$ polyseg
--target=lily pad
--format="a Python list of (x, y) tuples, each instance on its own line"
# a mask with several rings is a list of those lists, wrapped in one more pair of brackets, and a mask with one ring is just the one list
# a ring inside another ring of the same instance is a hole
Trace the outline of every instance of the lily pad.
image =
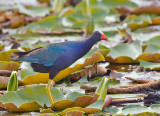
[(23, 13), (29, 15), (33, 17), (42, 16), (44, 16), (49, 13), (50, 9), (49, 7), (40, 6), (36, 7), (35, 6), (33, 7), (28, 8), (28, 9), (23, 6), (24, 5), (18, 4), (17, 6), (19, 10), (20, 13)]
[(130, 27), (132, 31), (133, 30), (144, 27), (152, 23), (151, 17), (147, 15), (143, 15), (145, 14), (141, 15), (138, 15), (140, 16), (134, 15), (128, 15), (128, 16), (125, 20), (125, 21), (128, 25), (129, 29)]
[(13, 71), (14, 70), (18, 70), (20, 66), (21, 65), (16, 62), (10, 61), (12, 62), (0, 61), (0, 67), (1, 65), (0, 70), (8, 70)]
[(147, 69), (160, 70), (160, 63), (147, 62), (147, 61), (140, 60), (140, 64), (139, 67), (143, 67)]
[(10, 57), (14, 51), (19, 51), (15, 49), (11, 49), (13, 50), (5, 51), (0, 52), (0, 61), (11, 61)]
[(152, 38), (146, 42), (145, 43), (145, 44), (150, 45), (150, 44), (158, 46), (160, 45), (160, 35), (159, 35), (157, 36), (156, 36)]
[(18, 91), (10, 91), (3, 95), (0, 99), (0, 106), (8, 110), (13, 111), (36, 111), (46, 106), (52, 108), (52, 110), (60, 110), (72, 107), (85, 107), (93, 103), (92, 100), (93, 99), (97, 100), (99, 96), (92, 96), (81, 94), (81, 96), (78, 96), (80, 95), (74, 93), (70, 93), (70, 94), (75, 95), (76, 98), (71, 100), (72, 99), (65, 99), (64, 95), (57, 89), (52, 87), (51, 88), (51, 92), (56, 102), (51, 106), (48, 96), (46, 92), (46, 86), (44, 85), (41, 85), (37, 86), (32, 86), (17, 90)]
[(111, 49), (109, 53), (107, 55), (105, 59), (107, 60), (105, 61), (120, 63), (131, 63), (135, 62), (136, 58), (140, 55), (142, 54), (142, 49), (140, 43), (137, 41), (133, 42), (132, 44), (128, 44), (122, 43), (112, 48)]
[(57, 27), (58, 23), (60, 20), (57, 16), (50, 16), (43, 18), (40, 20), (36, 22), (31, 23), (24, 28), (24, 30), (32, 30), (32, 32), (48, 32), (46, 33), (50, 32)]

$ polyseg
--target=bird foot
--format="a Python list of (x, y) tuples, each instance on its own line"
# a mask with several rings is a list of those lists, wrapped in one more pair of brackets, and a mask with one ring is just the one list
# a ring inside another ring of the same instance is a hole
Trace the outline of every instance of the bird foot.
[(46, 88), (46, 91), (48, 96), (51, 103), (51, 105), (55, 103), (55, 100), (53, 96), (52, 95), (51, 91), (50, 90), (50, 86), (53, 80), (50, 80), (49, 78), (48, 84)]
[(55, 83), (52, 79), (51, 84), (52, 85), (50, 86), (55, 87)]

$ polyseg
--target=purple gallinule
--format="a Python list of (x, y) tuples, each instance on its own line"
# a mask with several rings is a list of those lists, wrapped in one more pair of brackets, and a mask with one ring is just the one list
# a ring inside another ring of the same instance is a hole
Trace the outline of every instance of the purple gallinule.
[(32, 67), (34, 71), (44, 73), (49, 73), (49, 79), (48, 84), (46, 89), (47, 91), (48, 96), (50, 100), (50, 101), (52, 105), (55, 101), (50, 91), (50, 86), (52, 81), (57, 74), (62, 70), (63, 70), (68, 67), (83, 56), (91, 49), (94, 44), (101, 40), (106, 40), (108, 39), (104, 34), (99, 32), (100, 31), (95, 31), (88, 39), (81, 41), (70, 41), (58, 43), (51, 44), (47, 46), (43, 47), (41, 47), (24, 52), (15, 52), (13, 53), (17, 56), (11, 56), (11, 59), (17, 61), (22, 61), (31, 62), (31, 67)]

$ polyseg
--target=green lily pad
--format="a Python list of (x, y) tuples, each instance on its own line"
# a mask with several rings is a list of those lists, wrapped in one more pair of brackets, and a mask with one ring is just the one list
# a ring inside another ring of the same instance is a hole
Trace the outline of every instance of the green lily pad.
[(125, 56), (129, 57), (133, 59), (136, 59), (141, 53), (142, 55), (142, 49), (140, 43), (137, 41), (136, 41), (131, 44), (127, 44), (123, 43), (116, 46), (111, 49), (108, 55), (109, 56), (113, 57), (111, 58), (116, 58), (121, 56)]
[(19, 10), (20, 13), (23, 13), (29, 15), (33, 17), (42, 16), (44, 16), (49, 13), (50, 9), (49, 7), (42, 6), (34, 7), (36, 6), (32, 7), (28, 8), (28, 9), (23, 6), (24, 5), (18, 4), (17, 6)]
[(149, 40), (146, 42), (145, 43), (145, 44), (150, 45), (150, 44), (153, 45), (159, 46), (160, 44), (160, 35), (153, 37)]
[[(138, 105), (129, 105), (122, 108), (122, 113), (126, 115), (129, 114), (135, 114), (145, 112), (149, 111), (148, 110), (148, 108), (144, 106)], [(138, 109), (138, 110), (137, 111), (137, 109)]]
[(13, 50), (5, 51), (0, 52), (0, 61), (11, 61), (10, 57), (14, 51), (19, 51), (15, 49), (11, 49)]
[(146, 52), (151, 53), (160, 53), (160, 47), (159, 47), (155, 45), (151, 44), (148, 46), (147, 47), (144, 52), (144, 53), (148, 53)]
[(139, 67), (143, 67), (147, 69), (149, 69), (160, 70), (160, 63), (147, 62), (147, 61), (140, 60), (140, 64)]
[(120, 63), (127, 63), (136, 62), (133, 60), (137, 60), (135, 59), (142, 54), (142, 49), (140, 43), (137, 41), (133, 42), (132, 44), (128, 44), (122, 43), (110, 49), (110, 51), (107, 55), (105, 59), (107, 60), (105, 61)]
[(24, 30), (32, 30), (32, 32), (48, 32), (46, 33), (50, 32), (58, 26), (58, 22), (61, 20), (56, 16), (50, 16), (43, 18), (40, 20), (36, 22), (31, 23), (26, 26)]
[[(51, 106), (49, 99), (46, 92), (46, 87), (45, 85), (41, 85), (39, 86), (32, 86), (24, 88), (14, 92), (12, 91), (8, 92), (1, 97), (0, 98), (0, 103), (1, 101), (4, 105), (8, 103), (11, 103), (17, 106), (17, 108), (21, 107), (22, 104), (26, 103), (30, 103), (36, 101), (39, 105), (43, 107), (44, 105), (44, 104), (49, 107), (50, 106)], [(57, 102), (58, 101), (64, 99), (64, 96), (58, 89), (51, 87), (51, 91), (53, 95), (53, 96)]]

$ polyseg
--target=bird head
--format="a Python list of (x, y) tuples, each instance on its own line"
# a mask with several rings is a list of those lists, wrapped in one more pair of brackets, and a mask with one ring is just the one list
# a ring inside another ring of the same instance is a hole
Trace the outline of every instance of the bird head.
[(101, 40), (107, 40), (109, 38), (107, 37), (103, 34), (103, 33), (99, 31), (95, 31), (92, 35), (93, 37)]

